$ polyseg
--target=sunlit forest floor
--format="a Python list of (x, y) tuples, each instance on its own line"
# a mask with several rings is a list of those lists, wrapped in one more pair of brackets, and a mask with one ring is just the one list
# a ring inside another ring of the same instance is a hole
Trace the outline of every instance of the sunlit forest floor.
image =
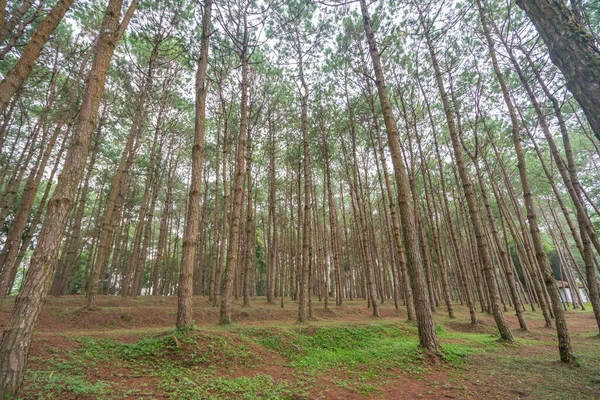
[[(86, 311), (82, 296), (47, 298), (40, 318), (30, 354), (29, 367), (20, 398), (29, 399), (259, 399), (410, 399), (421, 398), (472, 399), (600, 399), (600, 338), (589, 306), (586, 311), (568, 310), (567, 318), (579, 367), (564, 366), (558, 360), (555, 331), (545, 327), (540, 313), (527, 312), (529, 332), (520, 331), (510, 309), (507, 315), (518, 341), (513, 345), (498, 343), (490, 315), (478, 314), (480, 321), (476, 327), (470, 327), (467, 309), (456, 305), (457, 318), (451, 321), (440, 306), (436, 314), (437, 331), (444, 350), (441, 360), (424, 354), (417, 348), (416, 325), (407, 322), (404, 310), (396, 311), (392, 301), (382, 305), (380, 319), (372, 318), (364, 300), (346, 301), (342, 307), (330, 306), (330, 311), (325, 310), (322, 303), (313, 298), (314, 320), (306, 325), (296, 324), (297, 303), (286, 299), (285, 308), (267, 303), (264, 298), (253, 299), (252, 308), (242, 308), (238, 302), (233, 313), (234, 325), (217, 327), (218, 309), (211, 307), (207, 298), (194, 298), (196, 330), (174, 331), (177, 298), (143, 297), (132, 299), (102, 296), (99, 300), (100, 310)], [(0, 310), (0, 328), (5, 328), (14, 299), (6, 299)]]

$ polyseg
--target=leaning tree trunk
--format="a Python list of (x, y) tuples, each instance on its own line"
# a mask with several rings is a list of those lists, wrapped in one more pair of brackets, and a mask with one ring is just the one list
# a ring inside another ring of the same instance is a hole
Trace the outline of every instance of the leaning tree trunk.
[(402, 237), (398, 215), (388, 171), (387, 162), (387, 158), (384, 151), (383, 142), (380, 132), (379, 120), (375, 108), (375, 100), (372, 86), (370, 78), (367, 78), (366, 67), (362, 51), (360, 52), (368, 93), (369, 106), (372, 116), (374, 129), (377, 139), (377, 143), (383, 171), (386, 192), (392, 223), (395, 255), (396, 261), (399, 267), (404, 295), (408, 320), (413, 320), (415, 312), (414, 301), (407, 272), (405, 253), (402, 242)]
[(463, 157), (459, 136), (454, 119), (453, 114), (444, 85), (435, 50), (432, 42), (430, 36), (429, 28), (425, 26), (424, 19), (419, 8), (419, 15), (422, 26), (424, 30), (432, 65), (434, 69), (436, 82), (439, 90), (443, 105), (450, 136), (459, 174), (468, 208), (469, 213), (485, 278), (487, 284), (491, 305), (491, 311), (502, 339), (509, 342), (513, 342), (514, 338), (506, 321), (503, 313), (500, 307), (498, 288), (495, 276), (492, 262), (483, 226), (472, 185)]
[(406, 169), (401, 153), (399, 138), (386, 88), (380, 56), (367, 7), (366, 0), (359, 0), (366, 34), (376, 79), (377, 87), (388, 138), (398, 191), (398, 200), (407, 260), (407, 267), (412, 287), (415, 306), (415, 311), (419, 334), (420, 345), (429, 350), (437, 352), (440, 348), (431, 311), (425, 279), (421, 266), (419, 251), (419, 245), (414, 217), (413, 208)]
[(26, 278), (0, 343), (0, 397), (9, 398), (15, 395), (22, 383), (33, 333), (54, 268), (65, 226), (85, 165), (92, 134), (98, 114), (98, 110), (104, 87), (106, 76), (114, 50), (129, 22), (137, 5), (137, 0), (132, 2), (123, 19), (119, 22), (122, 5), (122, 0), (109, 0), (101, 30), (104, 34), (100, 35), (96, 48), (96, 54), (89, 74), (76, 129), (66, 156), (64, 165), (69, 167), (63, 169), (58, 179), (55, 191), (48, 205), (48, 210)]
[(551, 60), (561, 71), (565, 78), (567, 87), (583, 109), (596, 137), (600, 140), (600, 51), (597, 47), (593, 37), (579, 21), (563, 0), (516, 0), (517, 5), (523, 9), (534, 24), (549, 50)]
[(573, 358), (568, 330), (561, 302), (558, 288), (543, 245), (539, 228), (531, 190), (526, 170), (526, 162), (521, 143), (518, 117), (507, 86), (497, 60), (495, 49), (481, 0), (477, 0), (481, 22), (486, 39), (494, 70), (502, 91), (503, 97), (510, 115), (512, 128), (511, 132), (517, 158), (519, 174), (527, 213), (527, 218), (535, 250), (535, 254), (542, 273), (543, 279), (550, 294), (555, 320), (559, 344), (559, 349), (561, 361), (572, 364)]
[[(144, 105), (146, 90), (142, 88), (142, 93), (137, 102), (136, 110), (126, 143), (118, 166), (113, 178), (111, 187), (106, 201), (105, 210), (102, 220), (96, 261), (91, 271), (88, 281), (88, 289), (86, 293), (87, 300), (86, 303), (88, 309), (92, 309), (96, 308), (96, 299), (98, 290), (100, 283), (100, 279), (104, 280), (104, 274), (107, 269), (109, 261), (114, 230), (120, 221), (120, 217), (124, 201), (124, 197), (128, 189), (129, 183), (128, 174), (135, 158), (135, 143), (141, 130), (141, 122), (145, 109)], [(122, 295), (127, 295), (129, 282), (125, 280), (122, 290)]]
[[(11, 15), (9, 20), (5, 22), (4, 20), (5, 14), (0, 23), (0, 43), (4, 42), (11, 34), (14, 29), (21, 21), (23, 17), (32, 6), (35, 0), (23, 0), (19, 8), (14, 11)], [(4, 4), (3, 10), (0, 12), (6, 13), (6, 0), (1, 0)]]
[(35, 62), (48, 39), (52, 33), (61, 21), (74, 0), (59, 0), (44, 19), (40, 23), (36, 31), (27, 45), (23, 50), (19, 59), (15, 65), (9, 70), (0, 84), (0, 115), (2, 115), (8, 106), (10, 101), (13, 96), (19, 89), (27, 78), (32, 70)]

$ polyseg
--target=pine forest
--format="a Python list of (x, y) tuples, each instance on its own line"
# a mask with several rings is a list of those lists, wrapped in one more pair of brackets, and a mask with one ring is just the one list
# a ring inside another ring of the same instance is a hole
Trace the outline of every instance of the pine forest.
[(0, 0), (0, 330), (0, 399), (600, 399), (600, 6), (591, 0)]

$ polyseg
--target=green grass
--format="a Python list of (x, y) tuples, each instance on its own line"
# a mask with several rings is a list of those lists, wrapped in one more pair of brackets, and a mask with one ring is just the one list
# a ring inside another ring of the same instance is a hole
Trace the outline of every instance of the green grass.
[(249, 377), (244, 376), (235, 378), (223, 376), (215, 376), (214, 371), (205, 371), (200, 373), (184, 369), (173, 369), (163, 372), (159, 388), (174, 398), (183, 400), (190, 399), (220, 399), (224, 397), (240, 399), (292, 399), (299, 391), (287, 382), (282, 380), (275, 380), (270, 375), (259, 374)]
[[(345, 325), (334, 323), (305, 326), (291, 325), (277, 327), (235, 326), (186, 331), (174, 330), (148, 335), (135, 343), (123, 343), (111, 338), (78, 337), (76, 348), (65, 350), (51, 349), (52, 359), (34, 359), (33, 364), (44, 364), (44, 369), (31, 369), (27, 377), (27, 391), (31, 393), (45, 393), (46, 398), (59, 398), (64, 393), (98, 398), (149, 397), (148, 392), (176, 399), (209, 399), (216, 398), (257, 399), (281, 399), (305, 397), (309, 390), (320, 390), (314, 379), (329, 379), (330, 383), (367, 396), (378, 391), (380, 386), (402, 373), (421, 380), (432, 368), (425, 353), (419, 348), (416, 328), (412, 324), (393, 322), (379, 322), (368, 324)], [(494, 335), (453, 333), (437, 328), (443, 344), (442, 358), (448, 368), (458, 367), (472, 354), (502, 349)], [(261, 371), (264, 356), (282, 365), (289, 372), (285, 379), (278, 379)], [(151, 387), (138, 387), (127, 384), (127, 377), (135, 375), (145, 376), (151, 380)], [(101, 369), (106, 376), (111, 374), (124, 379), (97, 378)]]
[(62, 368), (58, 366), (57, 371), (53, 370), (29, 370), (26, 377), (28, 384), (27, 389), (32, 392), (39, 393), (35, 396), (38, 400), (58, 398), (64, 393), (68, 393), (78, 396), (91, 396), (98, 399), (111, 398), (114, 386), (112, 383), (101, 380), (97, 380), (93, 383), (89, 381), (83, 370), (78, 368), (70, 370), (66, 364), (62, 364)]

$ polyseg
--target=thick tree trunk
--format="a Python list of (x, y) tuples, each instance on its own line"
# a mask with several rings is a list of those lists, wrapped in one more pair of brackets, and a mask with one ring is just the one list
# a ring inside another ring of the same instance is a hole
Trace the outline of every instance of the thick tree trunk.
[(205, 143), (205, 119), (206, 97), (208, 89), (208, 84), (206, 80), (206, 74), (208, 66), (208, 55), (209, 47), (212, 0), (207, 0), (204, 5), (202, 24), (202, 34), (200, 56), (196, 77), (196, 94), (195, 135), (192, 150), (192, 173), (190, 185), (182, 249), (182, 259), (178, 290), (178, 306), (176, 327), (181, 328), (189, 327), (193, 324), (192, 315), (193, 274), (196, 248), (196, 243), (198, 236), (198, 221), (200, 214), (200, 208), (203, 154)]
[(596, 137), (600, 140), (600, 54), (593, 37), (579, 21), (563, 0), (516, 0), (517, 5), (523, 9), (534, 24), (549, 50), (551, 60), (561, 71), (566, 80), (568, 89), (574, 96), (584, 111)]
[(87, 87), (84, 95), (76, 129), (64, 162), (69, 167), (63, 169), (58, 179), (55, 192), (49, 202), (47, 215), (22, 288), (0, 343), (0, 396), (7, 398), (14, 396), (21, 385), (34, 330), (55, 264), (62, 236), (77, 188), (84, 169), (93, 130), (95, 125), (106, 76), (113, 52), (137, 5), (136, 0), (132, 2), (123, 19), (119, 22), (122, 5), (122, 0), (110, 0), (101, 29), (102, 34), (96, 48), (96, 55), (87, 82)]
[(85, 206), (90, 182), (95, 164), (97, 159), (103, 124), (103, 119), (101, 118), (98, 124), (94, 138), (94, 142), (88, 167), (79, 196), (77, 210), (74, 218), (73, 226), (68, 244), (63, 250), (65, 254), (63, 266), (59, 273), (56, 274), (49, 294), (58, 296), (66, 294), (68, 280), (73, 267), (78, 263), (78, 259), (77, 255), (80, 247), (80, 239), (82, 223), (85, 211)]

